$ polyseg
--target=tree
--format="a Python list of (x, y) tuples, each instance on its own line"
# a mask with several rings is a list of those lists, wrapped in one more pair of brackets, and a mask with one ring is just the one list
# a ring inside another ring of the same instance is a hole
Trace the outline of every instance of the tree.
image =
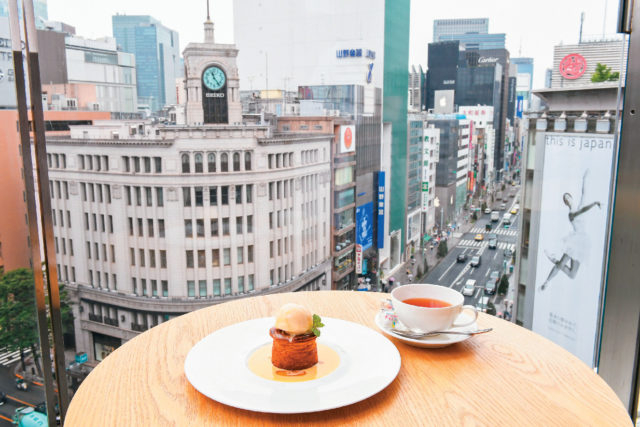
[(591, 81), (596, 83), (599, 82), (614, 81), (618, 80), (620, 76), (620, 72), (612, 72), (612, 69), (601, 63), (597, 63), (595, 71), (591, 77)]
[(490, 315), (494, 315), (495, 316), (497, 312), (495, 306), (492, 302), (488, 302), (487, 307), (486, 313)]
[(487, 206), (486, 202), (482, 202), (481, 207), (481, 208), (483, 212), (486, 210)]
[(0, 347), (4, 347), (10, 351), (20, 351), (22, 369), (25, 370), (24, 349), (31, 348), (35, 358), (36, 351), (35, 347), (38, 341), (33, 275), (31, 270), (23, 268), (10, 271), (4, 274), (0, 279)]
[(507, 292), (509, 285), (508, 275), (504, 274), (501, 279), (498, 288), (498, 294), (501, 295), (505, 295)]
[(443, 242), (442, 240), (438, 246), (437, 255), (440, 258), (442, 258), (446, 256), (448, 252), (447, 242), (445, 239)]
[(476, 222), (478, 218), (477, 213), (475, 210), (472, 214), (472, 218), (471, 216), (472, 222)]

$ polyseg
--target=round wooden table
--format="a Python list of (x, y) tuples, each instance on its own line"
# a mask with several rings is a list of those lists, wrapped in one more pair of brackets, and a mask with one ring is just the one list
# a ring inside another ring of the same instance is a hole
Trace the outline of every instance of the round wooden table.
[(414, 348), (392, 338), (401, 355), (402, 366), (396, 379), (386, 388), (370, 398), (343, 408), (315, 413), (279, 415), (247, 411), (223, 405), (200, 394), (186, 379), (183, 367), (187, 353), (200, 340), (217, 329), (249, 319), (272, 316), (281, 305), (288, 302), (303, 304), (315, 313), (362, 324), (378, 331), (373, 321), (385, 293), (322, 291), (279, 294), (249, 298), (213, 306), (187, 314), (155, 327), (123, 345), (104, 360), (84, 381), (71, 402), (65, 426), (191, 425), (198, 426), (226, 424), (291, 424), (428, 425), (438, 426), (485, 425), (491, 426), (558, 425), (632, 426), (631, 420), (618, 398), (605, 382), (580, 360), (550, 341), (530, 331), (489, 315), (481, 314), (478, 320), (479, 327), (493, 327), (494, 331), (445, 348), (437, 349)]

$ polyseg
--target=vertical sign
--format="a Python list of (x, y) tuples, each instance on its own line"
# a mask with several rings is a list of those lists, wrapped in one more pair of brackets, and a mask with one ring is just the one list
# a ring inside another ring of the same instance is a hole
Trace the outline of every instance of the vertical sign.
[(521, 96), (517, 96), (517, 104), (516, 115), (518, 118), (522, 118), (523, 116), (523, 111), (524, 97), (520, 95)]
[(385, 171), (378, 171), (378, 184), (377, 213), (377, 245), (378, 249), (384, 248), (384, 239), (385, 217)]
[(373, 201), (360, 206), (356, 207), (356, 237), (355, 235), (356, 244), (361, 245), (361, 249), (365, 251), (371, 247), (373, 243)]
[(363, 250), (361, 245), (357, 244), (356, 245), (355, 250), (356, 262), (355, 271), (356, 269), (356, 274), (362, 274), (363, 256)]
[(609, 191), (611, 182), (613, 157), (616, 145), (612, 135), (547, 133), (545, 137), (544, 160), (542, 175), (540, 217), (537, 250), (535, 294), (532, 330), (552, 340), (581, 359), (586, 364), (593, 367), (599, 318), (605, 250), (608, 228)]
[(340, 153), (355, 152), (355, 125), (344, 125), (340, 127), (340, 132), (341, 136), (340, 141)]

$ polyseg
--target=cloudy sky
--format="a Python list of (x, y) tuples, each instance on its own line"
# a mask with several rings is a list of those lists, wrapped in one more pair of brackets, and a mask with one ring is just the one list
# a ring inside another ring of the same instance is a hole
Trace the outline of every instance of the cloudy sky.
[[(411, 0), (410, 64), (421, 65), (426, 69), (427, 53), (427, 44), (432, 41), (433, 19), (456, 18), (490, 17), (489, 33), (506, 33), (507, 47), (512, 57), (525, 56), (534, 58), (534, 88), (544, 84), (544, 70), (552, 65), (553, 46), (562, 43), (576, 43), (578, 38), (581, 12), (585, 12), (583, 35), (598, 36), (615, 34), (619, 0), (450, 0)], [(206, 15), (206, 0), (113, 0), (97, 2), (91, 1), (89, 8), (87, 0), (48, 0), (49, 10), (49, 19), (65, 22), (76, 27), (77, 34), (89, 38), (112, 36), (111, 16), (117, 13), (133, 15), (138, 14), (152, 15), (166, 26), (179, 32), (181, 51), (189, 41), (202, 41), (202, 23)], [(233, 43), (233, 0), (210, 0), (212, 18), (215, 24), (216, 40), (221, 43)]]

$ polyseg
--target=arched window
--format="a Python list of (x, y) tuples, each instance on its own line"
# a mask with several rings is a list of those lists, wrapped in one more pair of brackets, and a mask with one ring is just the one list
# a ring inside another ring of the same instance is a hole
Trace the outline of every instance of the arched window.
[(251, 154), (250, 152), (246, 152), (245, 155), (245, 170), (251, 170)]
[(183, 154), (181, 158), (182, 162), (182, 172), (185, 173), (189, 173), (190, 171), (190, 162), (189, 155), (185, 153), (186, 154)]
[(216, 161), (215, 154), (213, 153), (209, 153), (208, 156), (208, 172), (216, 172)]
[(233, 170), (235, 171), (239, 171), (240, 169), (240, 154), (237, 152), (236, 151), (233, 155)]
[(224, 172), (228, 172), (228, 154), (226, 153), (222, 153), (221, 156), (221, 171)]
[(202, 153), (196, 153), (195, 156), (195, 172), (198, 173), (202, 173), (203, 171), (203, 158)]

